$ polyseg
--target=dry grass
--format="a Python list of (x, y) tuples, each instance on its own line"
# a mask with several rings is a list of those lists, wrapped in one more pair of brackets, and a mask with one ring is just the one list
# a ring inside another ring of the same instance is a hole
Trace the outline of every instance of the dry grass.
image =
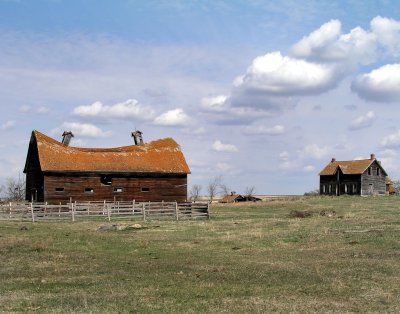
[[(350, 197), (336, 198), (314, 198), (281, 199), (260, 203), (213, 206), (211, 221), (148, 221), (143, 224), (147, 229), (116, 231), (98, 231), (103, 222), (86, 222), (0, 223), (0, 281), (0, 312), (77, 313), (127, 313), (131, 312), (194, 313), (333, 312), (394, 312), (400, 312), (399, 286), (400, 250), (400, 199), (395, 197), (367, 198)], [(313, 212), (309, 218), (291, 218), (289, 214), (292, 210)], [(336, 211), (336, 216), (330, 217), (318, 215), (323, 210)]]

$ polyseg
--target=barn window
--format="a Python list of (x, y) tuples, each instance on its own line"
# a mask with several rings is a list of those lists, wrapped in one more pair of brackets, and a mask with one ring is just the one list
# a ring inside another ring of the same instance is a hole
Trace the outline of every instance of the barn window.
[(379, 175), (380, 177), (380, 168), (378, 167), (376, 172), (378, 177)]
[(148, 187), (142, 187), (141, 190), (141, 192), (149, 192), (150, 190), (150, 188)]
[(112, 178), (110, 176), (106, 175), (102, 175), (101, 178), (101, 184), (104, 185), (108, 186), (112, 185)]
[(123, 192), (123, 188), (121, 187), (116, 187), (112, 190), (117, 193)]
[(55, 190), (55, 192), (64, 192), (64, 188), (62, 187), (56, 187)]
[(94, 193), (94, 188), (85, 188), (84, 191), (86, 193)]
[(368, 170), (368, 175), (371, 175), (371, 167), (369, 167)]

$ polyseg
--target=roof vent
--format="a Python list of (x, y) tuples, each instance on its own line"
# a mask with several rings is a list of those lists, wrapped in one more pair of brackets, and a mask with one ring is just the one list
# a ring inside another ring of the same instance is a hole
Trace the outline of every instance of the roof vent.
[(62, 135), (63, 136), (62, 143), (63, 145), (68, 146), (69, 146), (70, 141), (72, 137), (74, 137), (73, 133), (70, 131), (64, 131)]
[(370, 159), (372, 160), (376, 159), (375, 154), (370, 154)]
[(331, 163), (332, 161), (332, 163), (336, 161), (336, 158), (332, 158)]
[(142, 136), (142, 132), (138, 130), (135, 130), (135, 131), (131, 133), (131, 135), (134, 139), (135, 145), (142, 145), (144, 144)]

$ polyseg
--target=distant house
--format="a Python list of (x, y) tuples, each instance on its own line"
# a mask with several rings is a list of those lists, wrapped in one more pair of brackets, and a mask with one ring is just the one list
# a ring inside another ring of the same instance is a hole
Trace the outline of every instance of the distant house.
[(338, 161), (333, 157), (331, 161), (319, 174), (320, 176), (320, 194), (323, 195), (382, 195), (387, 194), (387, 186), (386, 182), (387, 174), (380, 162), (376, 159), (374, 154), (371, 154), (370, 158), (361, 160)]
[(132, 133), (136, 145), (111, 148), (82, 148), (69, 146), (69, 141), (73, 136), (71, 132), (64, 132), (62, 143), (37, 131), (32, 131), (24, 171), (26, 175), (26, 200), (30, 200), (53, 203), (73, 201), (95, 201), (106, 200), (129, 201), (176, 201), (181, 202), (187, 200), (187, 175), (191, 172), (179, 146), (171, 137), (146, 143), (143, 142), (141, 132), (137, 131)]

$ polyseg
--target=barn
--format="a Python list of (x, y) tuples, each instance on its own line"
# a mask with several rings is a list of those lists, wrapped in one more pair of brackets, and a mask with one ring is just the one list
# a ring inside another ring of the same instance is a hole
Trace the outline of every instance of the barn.
[(31, 136), (24, 171), (26, 175), (26, 200), (53, 203), (65, 203), (71, 201), (98, 201), (102, 200), (113, 201), (173, 201), (182, 202), (187, 200), (187, 177), (190, 171), (179, 145), (171, 138), (165, 138), (144, 144), (141, 131), (131, 132), (136, 145), (111, 148), (82, 148), (68, 146), (73, 134), (70, 132), (64, 132), (62, 141), (60, 142), (40, 132), (33, 130)]
[(337, 196), (346, 194), (351, 195), (383, 195), (387, 194), (386, 180), (387, 174), (383, 168), (380, 161), (376, 159), (374, 154), (371, 154), (369, 159), (355, 160), (338, 161), (333, 157), (331, 161), (319, 174), (320, 176), (320, 194), (323, 195), (338, 195)]

